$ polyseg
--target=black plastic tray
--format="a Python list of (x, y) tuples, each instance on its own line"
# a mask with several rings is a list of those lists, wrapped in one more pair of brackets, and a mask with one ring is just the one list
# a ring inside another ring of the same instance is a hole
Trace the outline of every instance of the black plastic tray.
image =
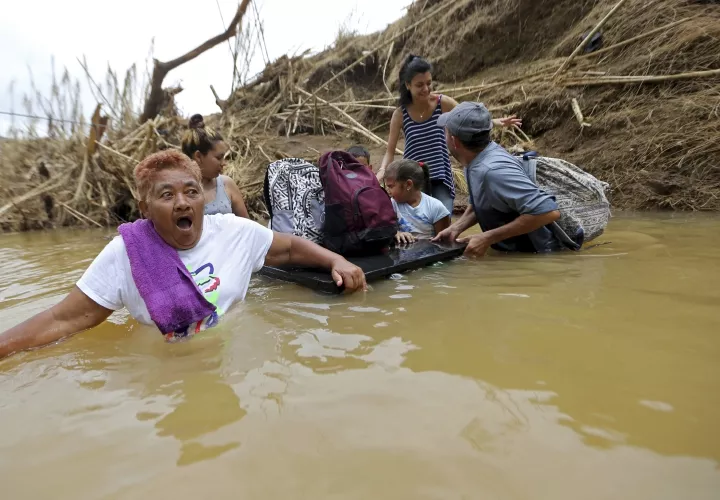
[[(426, 241), (419, 241), (411, 245), (393, 248), (386, 254), (362, 257), (352, 257), (347, 259), (364, 270), (367, 282), (375, 281), (393, 274), (420, 268), (439, 261), (448, 260), (462, 255), (466, 245), (456, 243), (444, 245), (437, 244)], [(284, 281), (296, 283), (309, 288), (326, 293), (334, 294), (341, 293), (343, 289), (336, 285), (328, 271), (308, 268), (288, 267), (276, 267), (264, 266), (260, 272), (264, 276)]]

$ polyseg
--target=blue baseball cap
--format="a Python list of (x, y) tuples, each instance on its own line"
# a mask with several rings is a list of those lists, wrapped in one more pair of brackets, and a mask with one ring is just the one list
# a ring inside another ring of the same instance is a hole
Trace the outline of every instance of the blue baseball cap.
[(484, 104), (475, 102), (466, 101), (459, 104), (450, 112), (442, 114), (438, 119), (437, 125), (446, 129), (454, 136), (462, 140), (473, 140), (478, 134), (490, 131), (493, 127), (492, 115)]

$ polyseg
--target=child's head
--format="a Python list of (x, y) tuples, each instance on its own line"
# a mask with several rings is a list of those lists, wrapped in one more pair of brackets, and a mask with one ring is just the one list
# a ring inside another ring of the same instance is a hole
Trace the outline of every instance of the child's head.
[(354, 157), (361, 163), (366, 166), (370, 166), (370, 153), (365, 147), (358, 145), (349, 148), (346, 152)]
[(416, 196), (418, 191), (427, 193), (430, 187), (430, 180), (429, 171), (427, 165), (406, 159), (393, 161), (386, 169), (385, 174), (385, 184), (390, 194), (397, 202), (404, 203)]

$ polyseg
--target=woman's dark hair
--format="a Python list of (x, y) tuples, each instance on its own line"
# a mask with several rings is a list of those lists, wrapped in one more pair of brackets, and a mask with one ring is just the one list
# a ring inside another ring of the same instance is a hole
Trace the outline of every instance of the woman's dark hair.
[(369, 163), (370, 159), (370, 154), (368, 150), (363, 146), (359, 145), (355, 145), (347, 149), (347, 153), (351, 155), (356, 158), (361, 157), (365, 157)]
[(480, 152), (486, 148), (491, 141), (491, 131), (484, 131), (476, 134), (469, 140), (465, 140), (459, 139), (462, 145), (466, 148), (474, 152)]
[(411, 54), (407, 57), (400, 70), (399, 79), (399, 102), (401, 106), (406, 106), (412, 104), (412, 94), (405, 84), (409, 84), (416, 75), (428, 72), (432, 72), (433, 67), (429, 62), (422, 58)]
[(428, 166), (424, 163), (406, 159), (393, 161), (386, 169), (385, 177), (391, 179), (402, 182), (411, 180), (416, 189), (420, 190), (426, 194), (430, 194), (430, 176)]
[(194, 153), (198, 151), (203, 155), (207, 154), (213, 147), (215, 143), (223, 140), (222, 136), (217, 132), (212, 129), (205, 126), (203, 116), (199, 114), (195, 114), (190, 119), (188, 124), (189, 130), (184, 133), (181, 143), (182, 150), (188, 157), (193, 158)]

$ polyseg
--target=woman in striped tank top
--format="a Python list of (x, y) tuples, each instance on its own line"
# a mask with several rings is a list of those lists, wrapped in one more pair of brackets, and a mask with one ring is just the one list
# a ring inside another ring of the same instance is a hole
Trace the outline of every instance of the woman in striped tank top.
[[(452, 214), (455, 191), (449, 153), (444, 130), (436, 124), (440, 114), (450, 112), (458, 103), (450, 97), (431, 92), (432, 80), (432, 65), (418, 56), (409, 55), (401, 69), (399, 82), (400, 106), (394, 111), (390, 124), (390, 131), (387, 149), (377, 173), (378, 179), (382, 182), (386, 168), (394, 159), (396, 146), (402, 130), (405, 140), (404, 158), (424, 163), (429, 166), (431, 183), (431, 195), (442, 202)], [(521, 121), (512, 116), (494, 120), (495, 124), (499, 126), (520, 125)]]

